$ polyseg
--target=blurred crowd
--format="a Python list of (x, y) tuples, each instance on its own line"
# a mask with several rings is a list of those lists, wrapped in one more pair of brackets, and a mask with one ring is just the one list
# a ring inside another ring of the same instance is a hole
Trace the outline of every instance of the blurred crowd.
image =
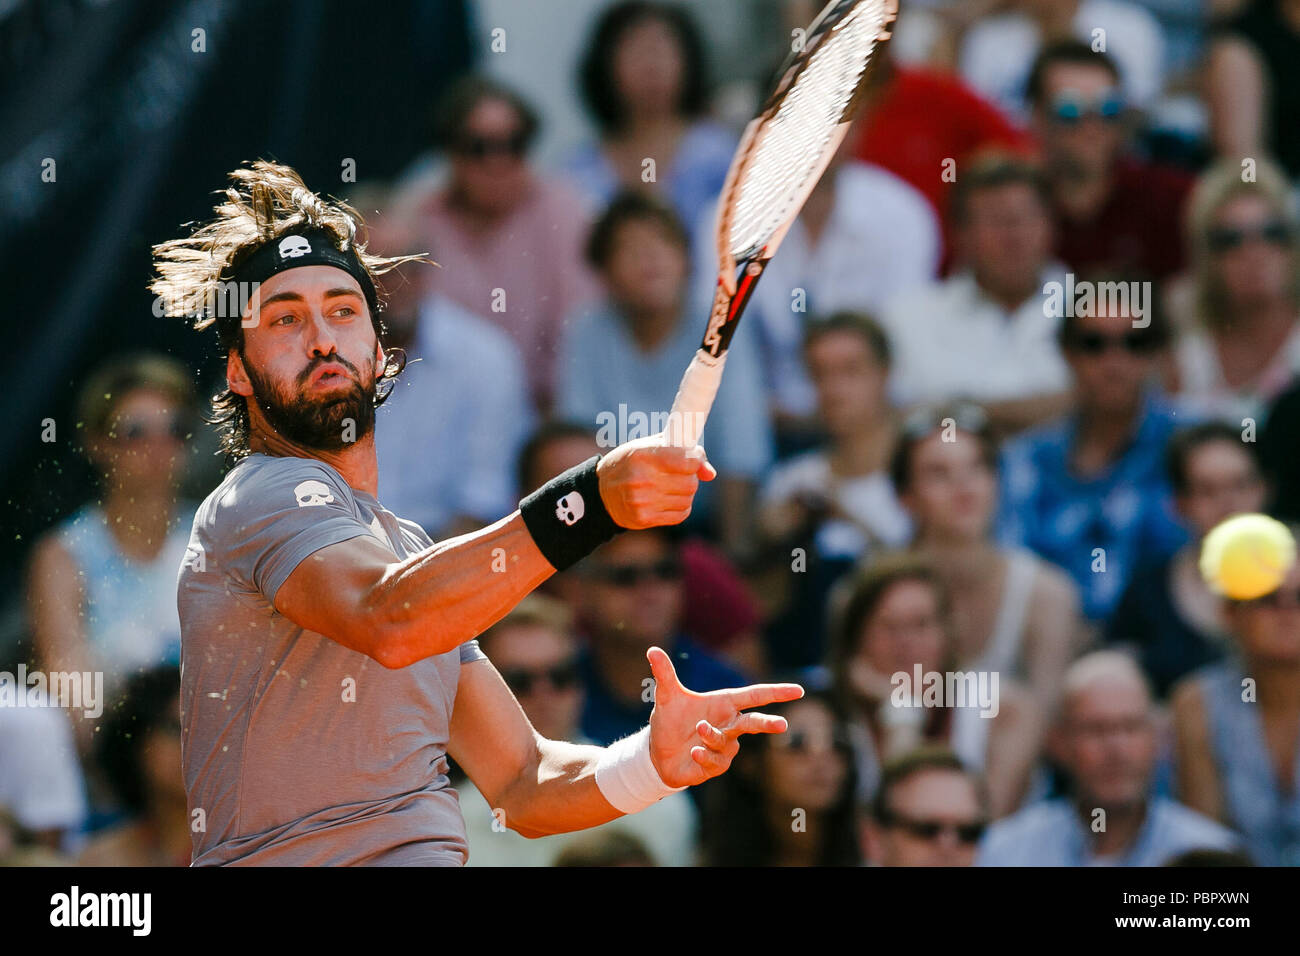
[[(665, 647), (685, 685), (700, 692), (765, 679), (798, 679), (810, 693), (781, 707), (786, 734), (747, 738), (727, 775), (595, 830), (531, 841), (505, 830), (469, 780), (458, 781), (473, 865), (1300, 865), (1300, 569), (1260, 600), (1223, 600), (1198, 573), (1199, 542), (1224, 517), (1252, 511), (1300, 522), (1300, 90), (1300, 0), (904, 0), (896, 34), (875, 65), (861, 113), (766, 273), (742, 321), (703, 444), (719, 473), (684, 526), (624, 533), (531, 596), (479, 639), (540, 733), (605, 745), (643, 726), (652, 710), (646, 647)], [(442, 539), (496, 520), (552, 475), (626, 440), (653, 432), (700, 340), (717, 276), (714, 209), (740, 131), (716, 111), (699, 6), (631, 0), (601, 10), (573, 79), (596, 134), (544, 168), (531, 153), (546, 120), (526, 91), (476, 73), (439, 90), (427, 155), (396, 179), (340, 191), (366, 218), (372, 252), (429, 254), (439, 267), (411, 265), (385, 283), (387, 341), (412, 359), (377, 418), (381, 503)], [(117, 355), (83, 387), (79, 440), (101, 491), (34, 544), (25, 581), (31, 667), (105, 674), (105, 714), (0, 707), (0, 861), (185, 866), (191, 825), (180, 780), (176, 583), (196, 503), (180, 489), (214, 487), (222, 471), (201, 412), (222, 368), (188, 369), (162, 353)], [(899, 695), (900, 680), (982, 674), (991, 700)], [(820, 5), (789, 0), (768, 23), (775, 51)]]

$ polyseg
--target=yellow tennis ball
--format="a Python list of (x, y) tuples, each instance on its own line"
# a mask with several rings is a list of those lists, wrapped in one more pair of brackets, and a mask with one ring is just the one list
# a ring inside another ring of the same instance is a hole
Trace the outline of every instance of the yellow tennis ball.
[(1225, 520), (1209, 532), (1203, 541), (1199, 564), (1201, 575), (1211, 589), (1227, 597), (1238, 600), (1250, 600), (1267, 594), (1279, 587), (1296, 559), (1296, 542), (1290, 530), (1281, 522), (1262, 514), (1242, 514)]

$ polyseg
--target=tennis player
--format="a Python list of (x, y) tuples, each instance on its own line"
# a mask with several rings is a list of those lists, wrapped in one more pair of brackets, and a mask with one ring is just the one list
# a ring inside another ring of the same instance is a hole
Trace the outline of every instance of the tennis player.
[[(485, 796), (503, 825), (529, 837), (596, 826), (726, 771), (742, 734), (784, 732), (785, 719), (743, 710), (802, 696), (798, 684), (772, 684), (699, 694), (682, 687), (664, 650), (648, 649), (656, 699), (648, 727), (606, 749), (542, 739), (474, 638), (555, 571), (566, 568), (621, 530), (681, 522), (689, 513), (698, 482), (716, 476), (701, 449), (679, 450), (650, 439), (629, 442), (560, 475), (524, 499), (515, 513), (473, 533), (435, 544), (419, 526), (382, 508), (374, 440), (375, 414), (405, 361), (382, 347), (376, 277), (415, 257), (384, 259), (367, 254), (353, 209), (318, 197), (287, 166), (258, 162), (236, 171), (213, 220), (188, 235), (155, 247), (154, 291), (170, 313), (197, 317), (196, 328), (216, 325), (228, 388), (212, 400), (225, 451), (237, 462), (198, 510), (177, 587), (182, 636), (182, 760), (193, 834), (193, 865), (461, 865), (469, 855), (458, 800), (446, 773), (451, 756)], [(427, 449), (430, 455), (457, 455), (451, 447)]]

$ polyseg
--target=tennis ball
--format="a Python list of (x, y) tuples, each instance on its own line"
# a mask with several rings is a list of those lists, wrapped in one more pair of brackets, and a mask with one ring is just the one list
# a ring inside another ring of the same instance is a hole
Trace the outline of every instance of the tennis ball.
[(1291, 532), (1284, 524), (1266, 515), (1253, 513), (1234, 516), (1220, 523), (1207, 534), (1203, 542), (1199, 562), (1201, 575), (1211, 590), (1234, 600), (1250, 600), (1267, 594), (1278, 588), (1296, 559), (1296, 542)]

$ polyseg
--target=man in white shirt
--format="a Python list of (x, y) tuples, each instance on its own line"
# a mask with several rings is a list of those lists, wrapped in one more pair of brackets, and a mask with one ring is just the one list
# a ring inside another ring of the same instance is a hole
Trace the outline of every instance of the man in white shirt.
[(1163, 91), (1164, 40), (1158, 23), (1152, 14), (1137, 5), (1119, 0), (1017, 0), (1014, 11), (980, 21), (966, 35), (959, 52), (959, 71), (967, 83), (984, 96), (998, 104), (1013, 119), (1027, 124), (1029, 110), (1025, 98), (1026, 84), (1033, 62), (1046, 41), (1072, 37), (1112, 54), (1120, 67), (1126, 99), (1136, 107), (1150, 107)]
[(989, 156), (961, 172), (952, 199), (955, 244), (964, 268), (952, 276), (894, 299), (880, 315), (895, 351), (890, 396), (899, 405), (932, 404), (964, 399), (984, 404), (994, 427), (1011, 432), (1056, 416), (1066, 409), (1071, 377), (1055, 336), (1059, 320), (1045, 305), (1044, 288), (1051, 281), (1064, 281), (1063, 267), (1051, 260), (1052, 228), (1045, 183), (1036, 168), (1013, 157)]

